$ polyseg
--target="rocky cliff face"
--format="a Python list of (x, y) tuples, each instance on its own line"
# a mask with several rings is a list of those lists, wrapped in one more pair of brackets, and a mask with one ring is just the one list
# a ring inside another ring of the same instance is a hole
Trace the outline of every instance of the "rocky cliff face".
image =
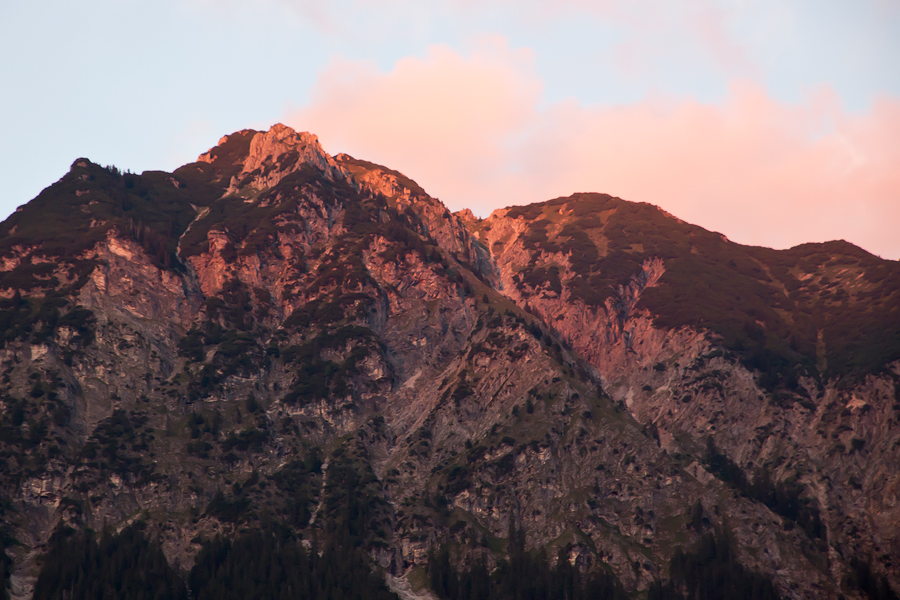
[[(873, 370), (828, 371), (822, 340), (841, 336), (842, 330), (821, 313), (829, 310), (854, 314), (869, 331), (885, 327), (896, 337), (895, 309), (888, 309), (867, 323), (858, 316), (870, 308), (857, 301), (877, 281), (887, 306), (897, 306), (897, 265), (871, 257), (860, 265), (856, 249), (837, 248), (820, 263), (802, 260), (787, 288), (775, 275), (772, 256), (749, 256), (757, 268), (748, 283), (733, 277), (742, 255), (754, 252), (723, 240), (707, 242), (705, 250), (725, 258), (733, 304), (755, 301), (753, 286), (761, 281), (778, 290), (779, 318), (793, 323), (788, 353), (768, 338), (779, 325), (753, 304), (717, 318), (709, 301), (678, 288), (705, 283), (666, 277), (667, 266), (684, 260), (669, 247), (645, 248), (657, 233), (651, 220), (628, 246), (631, 275), (603, 262), (623, 246), (613, 216), (630, 208), (626, 203), (605, 197), (595, 212), (578, 214), (586, 199), (573, 197), (523, 209), (505, 209), (470, 225), (492, 251), (508, 296), (546, 322), (597, 370), (612, 398), (626, 406), (635, 419), (658, 435), (661, 447), (670, 453), (697, 457), (693, 473), (702, 479), (718, 476), (735, 490), (764, 504), (789, 527), (798, 525), (835, 582), (847, 579), (849, 558), (866, 556), (896, 584), (900, 481), (888, 466), (900, 460), (899, 404), (900, 362), (890, 361)], [(810, 340), (803, 340), (804, 298), (820, 314)], [(809, 298), (828, 263), (834, 263), (824, 297), (810, 302)], [(794, 377), (782, 377), (792, 367), (785, 355), (801, 349), (806, 341), (811, 355), (792, 359), (803, 366)], [(669, 245), (683, 244), (696, 253), (705, 245), (692, 240), (703, 233), (686, 230), (686, 240), (669, 240)], [(774, 495), (795, 492), (797, 507), (779, 506)], [(584, 281), (606, 288), (604, 294), (585, 294)], [(690, 322), (692, 311), (712, 318)], [(887, 281), (873, 269), (891, 270)], [(713, 287), (699, 291), (715, 297), (718, 291)], [(675, 302), (696, 302), (686, 310)]]
[[(716, 527), (730, 530), (743, 565), (773, 578), (785, 598), (858, 596), (846, 581), (851, 557), (861, 557), (896, 584), (897, 482), (896, 368), (850, 381), (798, 370), (796, 386), (774, 376), (769, 388), (729, 337), (715, 329), (663, 322), (646, 304), (679, 268), (672, 252), (654, 252), (645, 238), (612, 239), (589, 224), (546, 217), (588, 214), (594, 224), (608, 224), (620, 207), (570, 201), (533, 215), (504, 211), (481, 223), (466, 213), (454, 215), (401, 173), (344, 155), (329, 157), (312, 136), (278, 125), (267, 132), (242, 131), (227, 137), (197, 162), (169, 174), (124, 175), (81, 159), (70, 173), (2, 225), (0, 292), (2, 395), (3, 527), (20, 545), (10, 546), (13, 597), (30, 597), (46, 543), (60, 524), (98, 529), (141, 521), (159, 538), (170, 563), (187, 569), (204, 541), (278, 520), (303, 540), (338, 538), (361, 546), (399, 591), (419, 584), (430, 550), (448, 543), (456, 562), (496, 564), (508, 548), (511, 521), (524, 530), (526, 547), (564, 555), (582, 570), (609, 567), (630, 591), (665, 578), (674, 553)], [(806, 363), (800, 351), (773, 344), (770, 352), (805, 366), (835, 356), (822, 349), (818, 335)], [(614, 257), (624, 255), (596, 270), (593, 261)]]
[(477, 275), (496, 287), (497, 281), (496, 266), (490, 258), (489, 252), (468, 230), (463, 217), (452, 213), (439, 201), (431, 197), (416, 183), (400, 173), (379, 165), (354, 158), (345, 154), (339, 154), (336, 158), (340, 165), (348, 171), (357, 184), (374, 194), (382, 195), (393, 209), (411, 219), (416, 232), (435, 241), (439, 247), (450, 253), (458, 260), (465, 264)]

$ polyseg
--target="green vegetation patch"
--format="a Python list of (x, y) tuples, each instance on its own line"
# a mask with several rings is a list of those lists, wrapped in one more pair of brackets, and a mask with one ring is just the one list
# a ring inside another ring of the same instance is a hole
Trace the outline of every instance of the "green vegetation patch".
[(712, 437), (708, 437), (704, 463), (711, 473), (746, 496), (764, 504), (775, 513), (798, 525), (811, 540), (820, 540), (823, 544), (827, 539), (827, 530), (820, 516), (820, 512), (817, 502), (806, 494), (805, 486), (793, 478), (778, 482), (772, 481), (770, 471), (765, 467), (759, 468), (751, 482), (743, 470), (726, 455), (717, 448)]
[(128, 526), (119, 535), (106, 530), (99, 539), (91, 530), (78, 531), (61, 527), (52, 536), (35, 588), (34, 599), (41, 600), (64, 598), (74, 600), (241, 600), (249, 598), (307, 598), (311, 600), (323, 600), (335, 598), (365, 598), (375, 600), (396, 600), (396, 596), (387, 589), (382, 579), (373, 572), (367, 556), (357, 549), (338, 546), (329, 542), (321, 549), (315, 545), (308, 551), (288, 529), (276, 522), (270, 522), (260, 528), (242, 532), (230, 539), (219, 537), (204, 542), (186, 579), (168, 563), (158, 543), (145, 534), (141, 523)]
[(231, 540), (219, 537), (206, 543), (198, 554), (188, 579), (195, 600), (244, 600), (250, 598), (301, 598), (313, 600), (323, 600), (337, 598), (364, 598), (374, 600), (396, 600), (396, 596), (387, 589), (382, 579), (374, 574), (364, 553), (356, 549), (327, 544), (319, 556), (319, 548), (315, 546), (308, 552), (286, 528), (271, 524), (263, 529), (244, 532)]
[[(642, 264), (650, 258), (663, 259), (665, 271), (657, 285), (645, 290), (637, 308), (649, 310), (658, 326), (673, 328), (687, 326), (713, 331), (748, 367), (761, 373), (761, 385), (768, 389), (780, 388), (802, 393), (797, 380), (804, 375), (824, 378), (847, 377), (851, 380), (878, 371), (900, 357), (900, 264), (881, 260), (844, 241), (804, 245), (782, 251), (744, 246), (727, 241), (720, 235), (677, 220), (650, 204), (627, 202), (602, 194), (578, 194), (539, 204), (509, 209), (508, 216), (530, 221), (523, 243), (534, 252), (556, 252), (567, 254), (575, 276), (559, 283), (588, 305), (601, 306), (640, 273)], [(532, 263), (516, 280), (534, 287), (541, 282), (555, 288), (558, 275), (553, 266)], [(547, 237), (551, 226), (560, 230), (557, 236)], [(595, 240), (603, 240), (604, 252), (600, 253)]]
[(325, 532), (337, 545), (350, 548), (378, 545), (386, 547), (392, 536), (390, 506), (383, 496), (381, 484), (372, 469), (366, 447), (358, 439), (351, 439), (332, 451), (326, 476), (325, 493), (321, 516)]
[[(0, 255), (11, 255), (16, 247), (25, 248), (35, 256), (57, 259), (70, 263), (100, 242), (114, 229), (121, 235), (138, 243), (155, 265), (161, 268), (181, 269), (175, 253), (178, 239), (196, 215), (193, 205), (203, 206), (220, 193), (201, 179), (186, 184), (168, 172), (150, 171), (140, 174), (122, 173), (114, 167), (102, 167), (84, 159), (77, 159), (66, 175), (12, 215), (0, 227)], [(30, 269), (32, 281), (40, 275), (33, 273), (34, 267), (23, 262), (13, 275), (7, 274), (3, 278), (20, 277), (19, 285), (25, 284), (23, 269)]]
[(297, 209), (304, 195), (316, 191), (324, 198), (334, 200), (333, 184), (311, 165), (306, 164), (281, 180), (277, 186), (250, 200), (238, 195), (231, 195), (211, 201), (207, 215), (197, 219), (181, 240), (181, 255), (188, 258), (208, 251), (208, 233), (213, 229), (227, 233), (239, 247), (223, 254), (226, 259), (234, 259), (239, 255), (250, 255), (265, 250), (280, 231), (289, 231), (294, 223), (302, 221)]
[(273, 476), (274, 482), (285, 498), (283, 513), (285, 520), (294, 527), (305, 528), (309, 522), (312, 515), (312, 508), (319, 498), (319, 494), (321, 487), (322, 467), (322, 460), (317, 448), (313, 448), (303, 459), (293, 460), (277, 471)]
[(78, 531), (65, 527), (56, 530), (48, 543), (48, 550), (34, 588), (34, 600), (53, 600), (64, 598), (73, 600), (188, 600), (188, 595), (184, 580), (178, 570), (169, 565), (158, 542), (153, 541), (145, 535), (141, 522), (127, 527), (117, 534), (105, 530), (99, 539), (91, 530)]
[(77, 481), (76, 489), (84, 493), (91, 491), (97, 482), (105, 480), (112, 474), (118, 475), (122, 481), (137, 487), (156, 481), (161, 481), (164, 477), (157, 472), (151, 460), (153, 456), (150, 447), (155, 439), (155, 431), (147, 426), (148, 417), (143, 413), (119, 409), (114, 412), (112, 416), (100, 422), (80, 452), (74, 475)]
[(238, 175), (243, 167), (243, 160), (248, 156), (252, 140), (259, 131), (247, 129), (239, 131), (227, 136), (224, 142), (211, 149), (208, 156), (213, 160), (209, 163), (199, 162), (183, 166), (175, 172), (180, 178), (190, 179), (189, 173), (193, 171), (199, 171), (203, 173), (201, 180), (217, 182), (224, 188), (228, 186), (232, 177)]
[(705, 534), (693, 548), (687, 551), (679, 548), (670, 562), (669, 570), (670, 580), (665, 585), (658, 582), (651, 585), (648, 595), (648, 600), (682, 600), (694, 598), (725, 598), (737, 600), (777, 600), (780, 596), (770, 578), (759, 573), (747, 569), (739, 563), (735, 554), (734, 544), (727, 532), (719, 530), (714, 534)]
[(782, 251), (754, 248), (748, 249), (765, 264), (778, 282), (783, 285), (793, 306), (792, 316), (798, 325), (792, 333), (800, 343), (800, 348), (823, 367), (823, 376), (836, 377), (849, 374), (856, 377), (879, 372), (889, 363), (900, 358), (900, 263), (880, 259), (847, 242), (835, 241), (822, 244), (806, 244)]
[(46, 343), (62, 328), (70, 328), (73, 334), (64, 350), (64, 358), (71, 360), (72, 353), (91, 344), (94, 339), (95, 316), (91, 310), (71, 303), (65, 291), (52, 292), (42, 296), (24, 297), (17, 291), (12, 298), (0, 299), (0, 349), (9, 343), (20, 340), (36, 344)]
[(586, 600), (590, 599), (623, 600), (630, 598), (619, 580), (602, 560), (590, 566), (589, 572), (583, 573), (569, 562), (570, 545), (560, 548), (555, 563), (551, 563), (544, 548), (532, 553), (524, 549), (524, 534), (517, 532), (508, 539), (508, 557), (501, 557), (493, 570), (489, 570), (485, 559), (471, 561), (462, 571), (455, 566), (448, 546), (444, 545), (438, 550), (431, 549), (428, 558), (428, 575), (432, 590), (442, 600), (464, 600), (538, 598), (549, 600)]
[[(352, 391), (353, 379), (360, 374), (359, 363), (371, 354), (380, 352), (380, 345), (373, 331), (367, 327), (355, 326), (345, 326), (334, 331), (322, 331), (312, 340), (280, 350), (280, 357), (284, 364), (296, 374), (288, 392), (283, 399), (285, 403), (304, 405), (312, 401), (334, 397), (343, 397)], [(331, 355), (342, 354), (343, 358), (338, 362), (322, 357), (327, 352)]]

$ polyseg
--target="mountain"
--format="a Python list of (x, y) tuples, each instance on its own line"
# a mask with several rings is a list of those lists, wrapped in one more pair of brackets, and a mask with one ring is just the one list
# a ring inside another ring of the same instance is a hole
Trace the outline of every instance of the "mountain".
[(451, 212), (407, 176), (364, 160), (325, 153), (315, 136), (277, 124), (268, 131), (239, 131), (175, 172), (124, 173), (78, 158), (68, 173), (0, 225), (0, 433), (3, 590), (16, 598), (89, 597), (348, 597), (461, 598), (575, 597), (892, 598), (899, 591), (900, 465), (900, 267), (841, 241), (780, 250), (740, 246), (653, 207), (592, 193), (497, 211), (487, 219)]

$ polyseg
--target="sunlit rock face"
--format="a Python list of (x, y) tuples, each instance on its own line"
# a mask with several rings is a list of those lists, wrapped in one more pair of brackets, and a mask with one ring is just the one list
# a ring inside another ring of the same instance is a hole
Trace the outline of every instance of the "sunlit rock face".
[(0, 301), (4, 471), (0, 493), (14, 510), (3, 513), (3, 527), (22, 544), (11, 548), (14, 596), (30, 597), (46, 543), (59, 524), (98, 529), (144, 520), (171, 563), (189, 569), (203, 539), (232, 535), (275, 519), (307, 543), (337, 535), (346, 524), (345, 501), (358, 499), (354, 539), (398, 590), (410, 590), (406, 576), (427, 564), (429, 550), (449, 542), (456, 564), (496, 563), (504, 556), (511, 520), (524, 531), (526, 547), (591, 571), (606, 563), (628, 590), (641, 591), (668, 575), (669, 559), (707, 533), (727, 527), (742, 565), (770, 577), (785, 598), (861, 597), (847, 581), (857, 557), (897, 588), (898, 524), (898, 379), (898, 267), (845, 245), (812, 245), (782, 252), (738, 246), (650, 207), (594, 194), (501, 210), (483, 221), (464, 211), (453, 214), (402, 173), (345, 155), (328, 156), (315, 137), (278, 124), (266, 132), (246, 130), (225, 137), (198, 161), (170, 173), (123, 174), (79, 158), (65, 177), (0, 226)]

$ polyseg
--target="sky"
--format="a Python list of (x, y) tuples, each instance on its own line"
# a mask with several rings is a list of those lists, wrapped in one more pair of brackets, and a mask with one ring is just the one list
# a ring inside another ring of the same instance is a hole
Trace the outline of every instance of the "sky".
[(79, 156), (134, 172), (176, 169), (215, 145), (221, 136), (244, 128), (265, 129), (278, 122), (316, 134), (329, 154), (343, 152), (402, 171), (453, 210), (468, 208), (484, 218), (495, 209), (592, 191), (655, 204), (679, 218), (718, 232), (739, 243), (782, 248), (843, 238), (885, 259), (900, 260), (900, 0), (333, 0), (327, 3), (308, 0), (104, 0), (21, 2), (0, 1), (0, 219), (64, 175)]

